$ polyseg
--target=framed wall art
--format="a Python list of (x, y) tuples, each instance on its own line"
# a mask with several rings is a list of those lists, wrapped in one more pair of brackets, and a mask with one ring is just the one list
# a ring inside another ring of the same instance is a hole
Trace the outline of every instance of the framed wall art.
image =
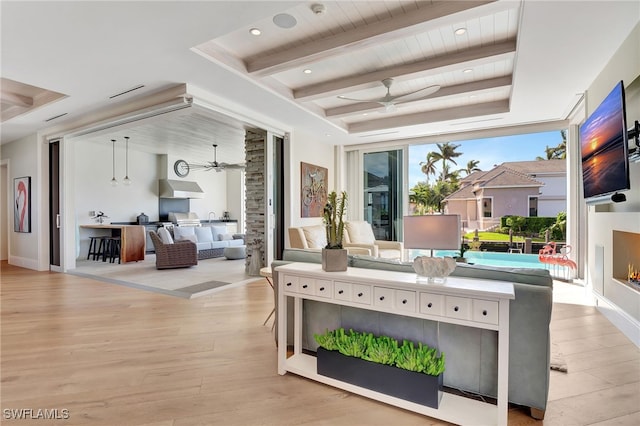
[(14, 178), (14, 232), (29, 233), (31, 232), (31, 186), (30, 188), (31, 177)]
[(321, 217), (323, 213), (324, 207), (327, 201), (328, 169), (323, 167), (301, 162), (301, 217)]

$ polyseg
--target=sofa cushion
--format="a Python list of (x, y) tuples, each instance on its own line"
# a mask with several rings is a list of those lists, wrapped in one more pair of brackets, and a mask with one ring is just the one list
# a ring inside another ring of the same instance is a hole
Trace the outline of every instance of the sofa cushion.
[(190, 236), (196, 237), (195, 236), (195, 234), (194, 227), (175, 227), (173, 228), (174, 240), (176, 241), (180, 241), (186, 239), (185, 237)]
[(212, 247), (213, 242), (198, 242), (196, 243), (197, 249), (198, 251), (211, 249)]
[(214, 241), (210, 243), (212, 249), (229, 247), (230, 246), (230, 242), (228, 241)]
[(309, 248), (324, 248), (327, 244), (326, 231), (323, 225), (316, 225), (314, 226), (307, 226), (302, 228), (303, 232)]
[(209, 228), (211, 228), (211, 232), (213, 236), (213, 240), (216, 241), (220, 241), (220, 239), (219, 235), (228, 233), (227, 232), (227, 230), (226, 226), (213, 226)]
[(196, 227), (195, 229), (195, 233), (199, 242), (206, 243), (210, 243), (214, 241), (213, 235), (210, 228), (208, 227)]
[(348, 234), (349, 243), (366, 244), (375, 244), (375, 237), (372, 229), (371, 224), (365, 221), (351, 221), (345, 223), (345, 229)]
[(157, 230), (159, 236), (161, 240), (164, 244), (172, 244), (175, 242), (174, 241), (171, 235), (167, 229), (163, 227), (162, 227)]

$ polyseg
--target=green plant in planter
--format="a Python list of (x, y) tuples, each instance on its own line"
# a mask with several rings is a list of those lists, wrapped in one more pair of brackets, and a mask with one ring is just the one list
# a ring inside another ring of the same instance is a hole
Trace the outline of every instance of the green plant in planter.
[(338, 347), (338, 351), (344, 355), (359, 358), (363, 358), (367, 348), (371, 343), (373, 336), (372, 334), (354, 332), (351, 328), (348, 335), (345, 333), (343, 327), (337, 330), (335, 336), (336, 346)]
[(431, 348), (421, 343), (416, 347), (413, 342), (404, 340), (397, 357), (396, 362), (397, 367), (411, 371), (422, 372), (431, 375), (438, 375), (444, 372), (444, 364), (445, 358), (443, 353), (438, 358), (436, 348)]
[(344, 190), (339, 196), (334, 190), (327, 196), (327, 203), (325, 206), (323, 213), (323, 221), (326, 227), (327, 249), (342, 249), (344, 226), (343, 218), (347, 200), (347, 194)]
[(347, 333), (341, 328), (333, 331), (326, 330), (325, 334), (314, 334), (314, 338), (319, 345), (330, 351), (338, 351), (344, 355), (359, 358), (381, 364), (393, 366), (403, 369), (435, 376), (442, 374), (445, 369), (445, 357), (444, 352), (437, 356), (437, 350), (421, 343), (416, 346), (413, 342), (404, 340), (402, 346), (399, 345), (397, 340), (387, 336), (374, 336), (370, 333), (361, 333), (351, 330)]
[(371, 340), (367, 348), (365, 355), (363, 359), (381, 364), (390, 365), (394, 365), (397, 356), (398, 346), (397, 340), (387, 336), (380, 336)]

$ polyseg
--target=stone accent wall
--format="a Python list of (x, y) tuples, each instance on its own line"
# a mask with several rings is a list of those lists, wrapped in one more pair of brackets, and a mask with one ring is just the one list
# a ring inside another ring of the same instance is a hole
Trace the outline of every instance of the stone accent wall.
[[(265, 228), (265, 217), (266, 197), (265, 180), (266, 182), (265, 170), (266, 132), (258, 130), (247, 130), (245, 137), (245, 160), (246, 164), (245, 175), (245, 201), (246, 217), (245, 230), (247, 247), (246, 270), (250, 275), (260, 275), (250, 270), (255, 247), (259, 247), (260, 251), (259, 263), (260, 267), (264, 266), (264, 245), (266, 241)], [(257, 238), (262, 242), (258, 245), (252, 244)]]

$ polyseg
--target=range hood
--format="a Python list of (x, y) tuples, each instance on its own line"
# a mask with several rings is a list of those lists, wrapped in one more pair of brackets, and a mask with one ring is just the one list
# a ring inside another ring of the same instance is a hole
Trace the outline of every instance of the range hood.
[(204, 198), (204, 192), (196, 182), (179, 180), (159, 179), (159, 198), (177, 198), (181, 199), (200, 198)]

